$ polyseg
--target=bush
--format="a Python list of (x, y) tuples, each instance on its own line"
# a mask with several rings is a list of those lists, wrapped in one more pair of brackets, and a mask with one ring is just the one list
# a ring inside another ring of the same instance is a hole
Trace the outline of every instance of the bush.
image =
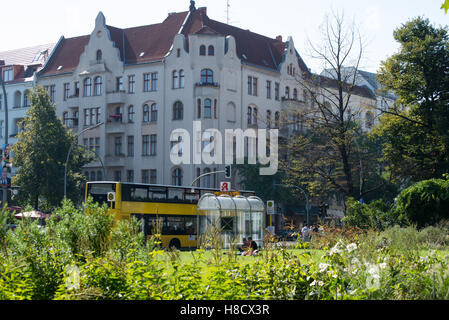
[(449, 180), (433, 179), (417, 183), (405, 190), (398, 196), (394, 211), (396, 215), (412, 224), (416, 224), (421, 228), (430, 225), (434, 225), (444, 220), (449, 219)]
[(343, 220), (346, 226), (368, 229), (383, 230), (387, 228), (402, 223), (397, 217), (397, 215), (393, 214), (390, 209), (382, 200), (378, 200), (369, 204), (363, 204), (350, 197), (347, 201), (347, 207), (346, 214)]

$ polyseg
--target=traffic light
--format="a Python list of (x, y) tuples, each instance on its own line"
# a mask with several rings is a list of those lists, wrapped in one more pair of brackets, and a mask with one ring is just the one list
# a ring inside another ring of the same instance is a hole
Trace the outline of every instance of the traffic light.
[(226, 165), (225, 168), (225, 178), (227, 179), (231, 179), (232, 175), (232, 166), (230, 165)]

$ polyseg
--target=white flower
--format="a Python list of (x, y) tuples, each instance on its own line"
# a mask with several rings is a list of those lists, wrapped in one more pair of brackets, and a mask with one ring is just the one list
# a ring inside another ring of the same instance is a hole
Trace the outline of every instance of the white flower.
[(323, 281), (319, 281), (318, 284), (318, 285), (322, 287), (323, 285), (324, 287), (324, 282)]
[(387, 267), (387, 263), (380, 263), (379, 265), (380, 269), (386, 269)]
[(312, 287), (316, 285), (317, 283), (315, 279), (310, 285)]
[(339, 276), (335, 273), (333, 274), (332, 275), (333, 278), (337, 278)]
[(319, 264), (320, 272), (321, 273), (322, 273), (326, 271), (330, 266), (330, 265), (325, 263), (321, 263)]
[(339, 242), (330, 250), (330, 254), (331, 256), (335, 254), (338, 254), (342, 252), (341, 249), (342, 245), (343, 245), (341, 240), (339, 240)]
[(349, 254), (350, 253), (354, 251), (358, 248), (357, 245), (358, 244), (353, 243), (348, 245), (347, 244), (346, 248)]

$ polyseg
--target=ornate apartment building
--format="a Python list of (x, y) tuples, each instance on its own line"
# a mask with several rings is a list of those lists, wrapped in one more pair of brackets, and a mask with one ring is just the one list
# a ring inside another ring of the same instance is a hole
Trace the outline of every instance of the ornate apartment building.
[[(0, 143), (3, 151), (6, 140), (10, 146), (18, 142), (16, 137), (20, 129), (19, 123), (26, 116), (26, 112), (30, 106), (30, 102), (28, 98), (27, 93), (35, 87), (36, 79), (36, 74), (47, 60), (55, 44), (47, 44), (3, 52), (0, 52), (0, 71), (5, 85), (6, 97), (0, 85)], [(7, 102), (8, 108), (8, 133), (5, 132), (6, 123), (5, 122), (5, 102)], [(4, 138), (7, 133), (8, 139)], [(13, 175), (15, 171), (13, 167)]]
[[(274, 39), (210, 19), (205, 8), (195, 8), (193, 4), (188, 12), (171, 13), (162, 23), (125, 29), (121, 29), (107, 25), (103, 13), (98, 13), (92, 34), (73, 38), (60, 38), (43, 69), (38, 74), (37, 83), (47, 89), (57, 107), (57, 114), (67, 126), (79, 134), (80, 145), (96, 152), (98, 161), (85, 166), (84, 171), (89, 180), (111, 180), (161, 184), (190, 185), (195, 178), (204, 173), (223, 170), (225, 165), (174, 165), (170, 160), (173, 144), (170, 140), (170, 133), (179, 128), (193, 133), (194, 121), (200, 121), (203, 130), (214, 128), (223, 133), (227, 129), (265, 128), (278, 126), (282, 112), (293, 106), (299, 108), (313, 108), (312, 104), (298, 82), (298, 75), (310, 72), (296, 49), (292, 37), (284, 42), (280, 36)], [(359, 87), (354, 97), (352, 104), (370, 106), (376, 103), (376, 97), (364, 87)], [(201, 187), (217, 187), (224, 175), (220, 174), (201, 179)], [(289, 131), (300, 129), (294, 126)]]

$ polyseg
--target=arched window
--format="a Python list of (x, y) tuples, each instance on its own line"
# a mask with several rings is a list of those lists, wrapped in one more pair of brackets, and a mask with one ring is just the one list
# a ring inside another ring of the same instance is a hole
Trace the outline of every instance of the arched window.
[(184, 70), (180, 70), (179, 73), (179, 88), (184, 88), (185, 84), (185, 74)]
[[(206, 177), (205, 175), (203, 182), (204, 180), (204, 186), (202, 187), (207, 188), (211, 188), (211, 175), (207, 175)], [(211, 173), (211, 169), (207, 168), (205, 170), (204, 168), (203, 174)]]
[(290, 88), (287, 86), (285, 89), (285, 97), (286, 99), (290, 99)]
[(208, 48), (208, 55), (210, 56), (214, 56), (215, 53), (214, 46), (210, 45)]
[(172, 76), (172, 87), (173, 89), (177, 89), (179, 86), (178, 77), (178, 73), (175, 69), (175, 71), (173, 71)]
[(210, 69), (203, 69), (201, 72), (201, 83), (204, 84), (213, 84), (213, 71)]
[(174, 103), (173, 108), (173, 120), (183, 120), (183, 106), (182, 102), (178, 101)]
[(149, 113), (149, 108), (148, 104), (145, 104), (143, 107), (143, 121), (144, 123), (148, 123), (149, 121), (150, 111)]
[(205, 99), (204, 104), (204, 118), (209, 119), (213, 118), (212, 117), (212, 103), (211, 99)]
[(21, 107), (22, 99), (22, 93), (20, 91), (16, 91), (14, 95), (14, 106), (15, 108), (19, 108)]
[(97, 96), (101, 96), (102, 92), (102, 78), (103, 77), (99, 76), (94, 79), (94, 95)]
[(23, 100), (23, 106), (25, 107), (29, 107), (30, 105), (29, 101), (29, 97), (30, 91), (29, 90), (25, 90)]
[(206, 54), (206, 47), (205, 45), (201, 45), (200, 48), (199, 52), (200, 56), (205, 56)]
[(370, 111), (368, 111), (365, 116), (365, 125), (367, 129), (371, 129), (374, 125), (374, 116), (372, 112)]
[(250, 107), (248, 107), (247, 116), (247, 124), (250, 125), (252, 124), (252, 108)]
[(68, 112), (64, 112), (63, 115), (63, 122), (64, 124), (68, 129), (69, 125), (69, 117)]
[(253, 110), (253, 116), (252, 114), (253, 118), (252, 123), (253, 125), (257, 125), (258, 121), (258, 112), (256, 107), (254, 107)]
[(294, 88), (293, 93), (293, 99), (296, 100), (298, 99), (298, 92), (296, 88)]
[(151, 110), (151, 122), (157, 122), (158, 114), (158, 108), (156, 103), (154, 103), (153, 105), (152, 103)]
[(131, 104), (128, 108), (128, 122), (130, 123), (134, 123), (135, 119), (135, 112), (133, 104), (132, 106)]
[(200, 119), (201, 117), (201, 99), (198, 99), (197, 102), (197, 118)]
[(272, 121), (271, 116), (272, 118), (272, 114), (270, 110), (267, 110), (267, 128), (271, 128)]
[(183, 182), (183, 172), (181, 168), (177, 168), (172, 171), (172, 185), (175, 186), (182, 186)]
[(281, 113), (277, 112), (275, 114), (275, 127), (278, 128), (280, 127), (280, 114)]
[(102, 52), (101, 50), (97, 50), (96, 55), (96, 59), (97, 63), (101, 62), (102, 58)]
[(90, 97), (92, 94), (92, 82), (91, 78), (86, 78), (84, 81), (84, 96), (86, 97)]

